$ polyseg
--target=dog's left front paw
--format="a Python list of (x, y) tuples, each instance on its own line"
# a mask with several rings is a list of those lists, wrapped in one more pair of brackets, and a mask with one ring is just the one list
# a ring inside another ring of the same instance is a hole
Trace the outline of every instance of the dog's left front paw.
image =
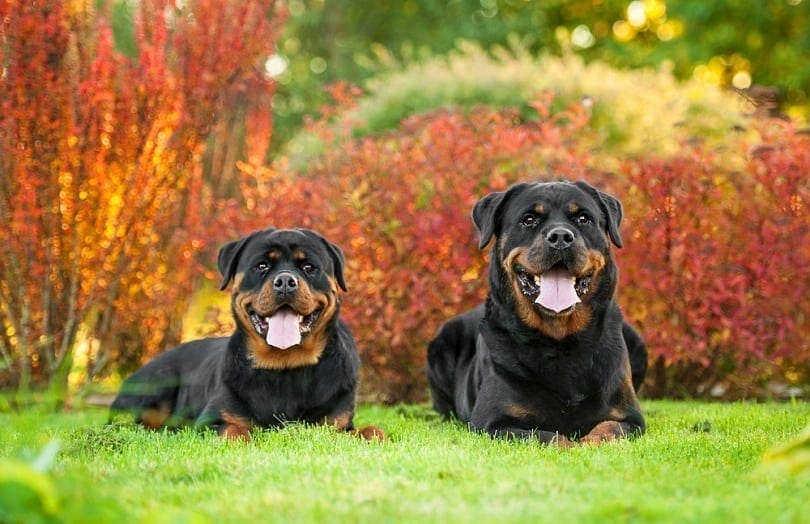
[(229, 413), (223, 412), (222, 417), (225, 424), (220, 431), (219, 435), (224, 438), (230, 441), (238, 441), (251, 442), (251, 436), (250, 432), (252, 428), (252, 424), (246, 419)]
[(362, 428), (357, 429), (353, 429), (348, 432), (351, 434), (360, 437), (368, 441), (375, 440), (382, 442), (388, 440), (386, 433), (380, 428), (376, 426), (370, 425)]
[(624, 436), (625, 433), (620, 422), (614, 421), (605, 421), (598, 424), (585, 436), (579, 440), (579, 443), (585, 445), (598, 445), (606, 441), (614, 440)]

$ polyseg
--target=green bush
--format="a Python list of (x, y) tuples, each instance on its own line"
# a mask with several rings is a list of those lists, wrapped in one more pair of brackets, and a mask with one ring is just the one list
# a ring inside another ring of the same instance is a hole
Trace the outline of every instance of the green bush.
[[(653, 152), (669, 156), (679, 151), (684, 136), (716, 140), (745, 125), (743, 100), (737, 95), (694, 80), (678, 83), (667, 69), (621, 71), (600, 62), (586, 63), (577, 55), (534, 57), (517, 46), (509, 51), (502, 49), (492, 55), (473, 43), (464, 43), (457, 52), (410, 65), (403, 70), (393, 70), (368, 82), (368, 93), (356, 100), (356, 106), (336, 116), (335, 129), (350, 128), (354, 138), (394, 130), (406, 117), (440, 108), (461, 108), (467, 111), (481, 104), (494, 108), (518, 108), (523, 118), (537, 118), (530, 105), (540, 92), (551, 90), (555, 96), (555, 110), (583, 101), (591, 110), (591, 125), (597, 132), (595, 142), (589, 146), (611, 150), (623, 155), (638, 155)], [(296, 165), (322, 151), (324, 145), (311, 130), (304, 130), (290, 142), (287, 152)]]

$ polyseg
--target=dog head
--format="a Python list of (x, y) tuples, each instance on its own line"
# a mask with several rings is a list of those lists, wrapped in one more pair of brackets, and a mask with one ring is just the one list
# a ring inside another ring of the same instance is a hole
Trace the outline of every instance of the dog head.
[(347, 290), (343, 274), (344, 260), (341, 249), (313, 231), (302, 229), (277, 230), (272, 228), (254, 233), (225, 245), (219, 250), (218, 265), (223, 278), (221, 289), (225, 289), (233, 280), (231, 306), (237, 326), (245, 336), (249, 356), (256, 368), (282, 369), (316, 364), (320, 357), (334, 328), (339, 309), (339, 290)]
[(622, 247), (619, 229), (622, 218), (622, 206), (616, 198), (601, 192), (583, 181), (574, 183), (562, 182), (517, 184), (504, 191), (487, 195), (474, 206), (473, 219), (480, 233), (480, 248), (484, 249), (495, 238), (490, 275), (492, 292), (511, 307), (523, 323), (555, 339), (560, 339), (585, 329), (595, 309), (611, 299), (616, 285), (617, 273), (610, 251), (610, 243)]

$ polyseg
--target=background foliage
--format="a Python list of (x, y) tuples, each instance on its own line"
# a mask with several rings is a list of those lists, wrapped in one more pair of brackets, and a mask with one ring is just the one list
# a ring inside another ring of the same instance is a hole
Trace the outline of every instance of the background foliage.
[(284, 17), (270, 2), (187, 1), (180, 9), (171, 2), (145, 0), (132, 5), (132, 57), (115, 49), (111, 4), (4, 2), (0, 6), (2, 25), (0, 100), (0, 212), (4, 240), (0, 244), (0, 386), (14, 385), (26, 390), (29, 383), (65, 389), (80, 329), (92, 346), (85, 349), (85, 367), (91, 376), (103, 370), (110, 360), (123, 367), (139, 362), (145, 351), (178, 342), (180, 318), (202, 268), (195, 259), (205, 244), (201, 226), (208, 218), (211, 194), (221, 190), (222, 178), (204, 177), (201, 163), (208, 139), (214, 140), (223, 117), (241, 113), (246, 145), (262, 157), (270, 139), (270, 120), (266, 110), (252, 118), (250, 106), (240, 102), (248, 90), (257, 102), (268, 102), (274, 86), (266, 77), (258, 59), (269, 54)]
[[(626, 208), (620, 301), (650, 343), (652, 365), (647, 394), (675, 396), (769, 396), (808, 382), (808, 171), (808, 135), (801, 128), (807, 105), (810, 14), (807, 1), (741, 2), (574, 0), (548, 2), (411, 0), (397, 3), (291, 0), (289, 24), (279, 38), (287, 12), (273, 1), (191, 0), (116, 1), (89, 3), (37, 3), (9, 1), (0, 4), (0, 232), (0, 387), (52, 386), (63, 399), (69, 375), (79, 387), (110, 373), (122, 374), (186, 336), (230, 331), (226, 293), (219, 304), (204, 292), (215, 278), (215, 251), (221, 243), (266, 226), (317, 228), (347, 251), (349, 289), (342, 309), (362, 347), (365, 393), (389, 402), (424, 398), (424, 346), (441, 322), (484, 298), (486, 254), (479, 252), (468, 212), (477, 198), (519, 180), (585, 178), (622, 198)], [(757, 84), (776, 85), (776, 92), (757, 90)]]
[(745, 88), (748, 81), (757, 85), (776, 86), (784, 111), (793, 106), (797, 114), (807, 115), (810, 77), (810, 4), (805, 0), (776, 0), (767, 2), (682, 0), (673, 3), (662, 0), (559, 0), (536, 2), (517, 0), (461, 0), (450, 2), (427, 0), (369, 3), (346, 0), (294, 0), (289, 3), (291, 16), (279, 43), (279, 52), (289, 66), (279, 77), (279, 92), (274, 102), (277, 127), (276, 140), (281, 145), (297, 130), (303, 115), (311, 115), (327, 100), (320, 86), (345, 78), (361, 85), (384, 70), (454, 51), (460, 39), (474, 41), (487, 51), (517, 43), (533, 55), (571, 51), (583, 57), (586, 62), (600, 61), (619, 68), (656, 68), (663, 64), (681, 81), (693, 77), (721, 86), (730, 86), (738, 72), (738, 85)]
[(768, 395), (767, 380), (775, 373), (793, 382), (807, 381), (810, 358), (807, 283), (807, 265), (810, 261), (810, 231), (807, 204), (810, 193), (810, 136), (776, 120), (754, 123), (759, 140), (727, 140), (725, 150), (710, 150), (689, 144), (678, 156), (665, 160), (650, 158), (625, 162), (611, 184), (623, 198), (629, 216), (627, 248), (618, 255), (625, 281), (620, 298), (628, 317), (642, 329), (653, 355), (647, 393), (653, 395), (685, 396), (708, 395), (738, 397)]
[[(356, 137), (394, 130), (404, 118), (441, 108), (460, 108), (468, 111), (480, 105), (503, 109), (518, 109), (522, 119), (533, 119), (537, 116), (532, 104), (537, 93), (546, 89), (555, 93), (554, 106), (558, 110), (570, 104), (582, 103), (590, 113), (590, 125), (597, 133), (579, 137), (582, 148), (597, 147), (613, 151), (617, 154), (643, 155), (652, 152), (669, 155), (680, 150), (683, 135), (696, 136), (716, 143), (734, 129), (741, 129), (746, 123), (745, 115), (754, 112), (754, 107), (742, 98), (696, 80), (678, 82), (669, 72), (662, 70), (618, 70), (600, 62), (585, 63), (580, 56), (570, 53), (562, 57), (545, 55), (538, 57), (521, 48), (499, 50), (494, 56), (475, 44), (465, 41), (458, 51), (414, 63), (401, 70), (380, 74), (367, 82), (368, 89), (354, 107), (335, 116), (334, 132), (351, 128), (351, 136)], [(284, 152), (295, 165), (303, 164), (326, 147), (318, 133), (305, 128), (286, 144)]]
[[(555, 112), (551, 91), (530, 102), (537, 116), (525, 121), (517, 110), (497, 110), (482, 106), (470, 111), (442, 110), (405, 119), (395, 131), (371, 136), (336, 138), (327, 120), (315, 127), (334, 145), (300, 169), (279, 165), (273, 170), (244, 165), (246, 201), (261, 203), (248, 218), (249, 229), (268, 223), (284, 226), (300, 223), (322, 230), (346, 249), (352, 285), (344, 308), (367, 362), (365, 384), (387, 400), (417, 400), (424, 394), (423, 371), (426, 345), (442, 321), (482, 301), (487, 287), (484, 255), (480, 253), (468, 212), (479, 197), (517, 181), (584, 178), (621, 197), (626, 206), (625, 249), (618, 254), (624, 282), (619, 295), (630, 319), (647, 336), (653, 370), (646, 385), (651, 395), (733, 395), (767, 394), (766, 381), (777, 373), (805, 381), (810, 350), (808, 343), (806, 280), (810, 254), (806, 206), (810, 193), (810, 138), (778, 120), (754, 122), (748, 135), (725, 139), (722, 149), (706, 147), (686, 134), (676, 155), (624, 159), (613, 174), (606, 174), (602, 167), (613, 160), (602, 151), (581, 149), (598, 134), (590, 124), (590, 110), (578, 104)], [(337, 89), (337, 99), (346, 100), (345, 93)], [(227, 221), (239, 220), (236, 212)]]

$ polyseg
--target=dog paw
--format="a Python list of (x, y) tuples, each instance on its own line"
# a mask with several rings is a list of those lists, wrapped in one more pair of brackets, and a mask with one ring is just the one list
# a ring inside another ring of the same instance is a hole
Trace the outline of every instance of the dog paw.
[(598, 445), (606, 441), (616, 440), (624, 435), (624, 431), (620, 423), (616, 421), (605, 421), (598, 424), (585, 436), (579, 440), (579, 443), (585, 445)]
[(566, 436), (560, 434), (556, 434), (548, 443), (549, 446), (553, 446), (562, 449), (568, 449), (576, 446), (576, 444)]
[(220, 436), (230, 441), (237, 441), (250, 442), (251, 438), (250, 432), (252, 425), (249, 421), (241, 417), (228, 413), (223, 412), (222, 415), (225, 425), (220, 432)]
[(231, 425), (227, 425), (219, 436), (226, 439), (231, 441), (251, 442), (251, 437), (250, 432), (245, 428), (239, 426)]
[(381, 428), (371, 425), (362, 428), (350, 430), (350, 434), (360, 437), (368, 441), (376, 440), (381, 442), (389, 440), (386, 434)]

